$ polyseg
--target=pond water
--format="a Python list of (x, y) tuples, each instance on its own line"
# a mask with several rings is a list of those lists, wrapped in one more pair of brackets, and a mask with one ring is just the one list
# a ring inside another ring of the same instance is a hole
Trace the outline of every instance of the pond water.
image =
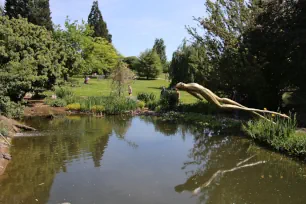
[[(27, 119), (26, 123), (35, 127), (41, 131), (34, 136), (28, 135), (14, 139), (11, 151), (13, 159), (10, 163), (5, 174), (0, 177), (0, 203), (15, 204), (51, 203), (92, 204), (113, 204), (117, 203), (136, 204), (144, 204), (217, 203), (306, 203), (306, 165), (302, 163), (258, 147), (248, 140), (241, 137), (230, 135), (215, 135), (189, 126), (163, 122), (157, 118), (145, 117), (113, 117), (99, 118), (83, 116), (68, 116), (50, 120), (39, 118)], [(238, 165), (236, 164), (252, 156), (250, 160), (243, 163), (239, 167), (256, 162), (267, 161), (265, 163), (238, 169), (232, 169)], [(207, 183), (218, 170), (228, 170), (232, 170), (216, 176), (207, 186)], [(193, 196), (192, 191), (202, 185), (201, 193)]]

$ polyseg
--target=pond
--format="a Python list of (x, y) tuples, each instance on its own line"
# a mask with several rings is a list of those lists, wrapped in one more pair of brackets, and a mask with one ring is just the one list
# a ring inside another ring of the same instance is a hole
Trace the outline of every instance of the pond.
[[(118, 203), (135, 204), (141, 204), (218, 203), (303, 203), (306, 199), (306, 165), (302, 163), (259, 147), (249, 140), (235, 135), (216, 135), (206, 130), (201, 130), (191, 126), (164, 122), (155, 117), (110, 117), (100, 118), (84, 116), (69, 116), (51, 119), (33, 118), (25, 122), (41, 131), (15, 138), (11, 152), (13, 159), (10, 163), (5, 174), (0, 177), (0, 203), (15, 204), (20, 203), (31, 204), (35, 203), (108, 204)], [(193, 190), (202, 187), (198, 195), (193, 195)], [(257, 163), (253, 167), (244, 165)], [(218, 170), (229, 170), (222, 173)]]

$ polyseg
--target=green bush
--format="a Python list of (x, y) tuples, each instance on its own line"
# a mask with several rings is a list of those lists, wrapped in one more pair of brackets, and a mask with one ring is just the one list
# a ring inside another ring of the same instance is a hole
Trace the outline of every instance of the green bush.
[(177, 91), (170, 90), (166, 90), (161, 96), (160, 101), (160, 105), (163, 110), (168, 111), (172, 110), (176, 110), (178, 105), (179, 105), (179, 101), (178, 96), (176, 92)]
[(146, 103), (148, 103), (148, 102), (156, 100), (156, 95), (155, 97), (154, 93), (150, 93), (149, 95), (149, 93), (141, 92), (142, 93), (138, 93), (137, 98), (138, 100), (143, 101)]
[(146, 104), (146, 105), (149, 109), (155, 111), (153, 110), (157, 110), (155, 109), (159, 106), (159, 102), (154, 100), (155, 101), (150, 101), (147, 103)]
[(67, 102), (63, 99), (48, 99), (46, 102), (46, 104), (52, 107), (63, 107), (67, 106)]
[(254, 121), (250, 121), (242, 127), (246, 134), (254, 139), (267, 144), (279, 151), (285, 151), (295, 155), (305, 155), (306, 151), (306, 133), (302, 132), (297, 132), (297, 125), (296, 116), (294, 115), (292, 119), (283, 119), (278, 116), (274, 117), (269, 117), (269, 119), (274, 121), (275, 124), (266, 120), (261, 119)]
[(199, 102), (191, 104), (180, 104), (177, 109), (178, 109), (179, 112), (189, 112), (194, 113), (211, 114), (215, 114), (220, 113), (220, 109), (214, 105), (210, 103), (201, 101), (199, 101)]
[(10, 118), (18, 118), (22, 116), (24, 111), (24, 106), (20, 103), (16, 103), (10, 100), (10, 98), (5, 96), (0, 96), (0, 115), (4, 115)]
[(145, 102), (143, 101), (137, 101), (137, 107), (141, 109), (143, 109), (145, 106)]
[(91, 109), (92, 112), (95, 113), (103, 113), (105, 111), (105, 107), (102, 105), (94, 105)]
[(79, 111), (81, 109), (81, 105), (78, 103), (72, 103), (74, 104), (70, 104), (66, 106), (66, 109), (74, 111)]

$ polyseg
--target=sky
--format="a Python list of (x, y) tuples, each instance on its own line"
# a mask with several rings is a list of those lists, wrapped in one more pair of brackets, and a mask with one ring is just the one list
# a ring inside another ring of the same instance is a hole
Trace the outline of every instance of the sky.
[[(204, 0), (99, 0), (99, 6), (110, 33), (113, 37), (113, 44), (120, 53), (125, 56), (139, 56), (140, 52), (152, 47), (156, 38), (164, 38), (168, 60), (171, 60), (172, 54), (181, 43), (184, 38), (190, 38), (185, 28), (185, 25), (198, 26), (192, 17), (203, 17), (205, 14)], [(53, 23), (63, 25), (67, 15), (72, 20), (76, 20), (81, 21), (82, 19), (87, 20), (92, 4), (93, 0), (50, 0), (50, 5)], [(0, 4), (4, 5), (4, 0), (0, 0)]]

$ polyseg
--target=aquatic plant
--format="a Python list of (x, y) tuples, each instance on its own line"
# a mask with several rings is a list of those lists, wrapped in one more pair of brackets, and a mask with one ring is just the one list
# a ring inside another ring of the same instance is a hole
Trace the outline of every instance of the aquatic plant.
[(277, 116), (273, 116), (271, 115), (268, 119), (273, 120), (274, 124), (266, 120), (261, 119), (253, 121), (249, 121), (243, 125), (243, 129), (245, 133), (254, 139), (267, 144), (272, 147), (278, 151), (285, 151), (290, 154), (297, 155), (306, 155), (306, 132), (301, 131), (297, 131), (297, 124), (296, 115), (293, 116), (292, 119), (284, 119)]

